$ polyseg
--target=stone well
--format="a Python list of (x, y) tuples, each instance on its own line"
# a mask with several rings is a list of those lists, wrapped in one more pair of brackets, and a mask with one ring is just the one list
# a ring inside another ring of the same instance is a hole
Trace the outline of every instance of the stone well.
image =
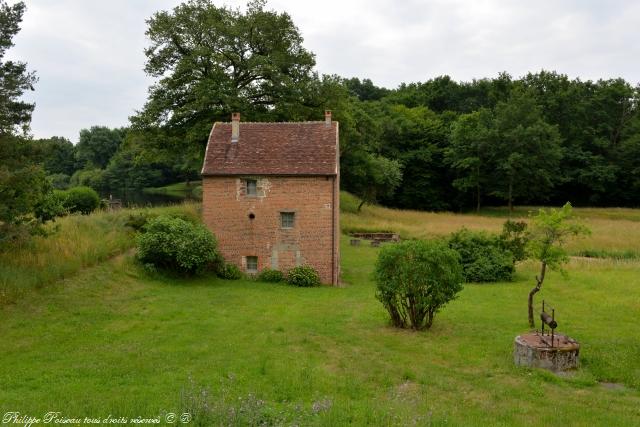
[(514, 361), (516, 365), (530, 367), (547, 369), (556, 372), (578, 368), (580, 346), (578, 342), (562, 334), (555, 334), (553, 342), (553, 346), (551, 346), (551, 335), (545, 335), (543, 336), (536, 332), (520, 335), (515, 338), (514, 347)]

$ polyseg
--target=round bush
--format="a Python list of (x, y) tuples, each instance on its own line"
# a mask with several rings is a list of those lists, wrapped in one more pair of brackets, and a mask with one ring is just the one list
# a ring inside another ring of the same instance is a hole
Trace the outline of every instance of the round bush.
[(92, 212), (100, 206), (100, 199), (98, 193), (90, 187), (78, 186), (65, 191), (65, 196), (64, 207), (71, 213), (79, 212), (83, 214), (88, 214)]
[(396, 244), (383, 246), (376, 261), (374, 275), (377, 285), (376, 298), (380, 300), (389, 313), (393, 326), (418, 330), (431, 327), (435, 314), (446, 304), (455, 297), (462, 288), (463, 276), (458, 254), (443, 242), (437, 241), (406, 241)]
[(231, 280), (238, 280), (242, 278), (243, 274), (241, 270), (236, 265), (228, 263), (221, 263), (217, 270), (216, 274), (222, 279)]
[(320, 280), (319, 276), (317, 272), (313, 267), (309, 266), (298, 266), (293, 268), (288, 271), (286, 281), (290, 285), (301, 287), (309, 287), (316, 286), (320, 285)]
[(191, 274), (201, 272), (205, 267), (218, 259), (215, 237), (201, 224), (193, 224), (178, 218), (162, 215), (150, 220), (144, 228), (145, 232), (137, 237), (138, 249), (137, 257), (144, 264), (151, 264), (157, 268), (176, 272), (182, 274)]
[(510, 281), (515, 270), (514, 263), (514, 257), (510, 250), (505, 247), (498, 237), (489, 235), (482, 232), (472, 232), (466, 229), (461, 229), (450, 236), (448, 243), (450, 248), (459, 253), (463, 270), (464, 277), (466, 282), (485, 282)]
[(257, 275), (257, 280), (263, 282), (275, 283), (284, 281), (284, 277), (283, 273), (277, 270), (274, 270), (267, 268), (262, 270), (258, 276)]

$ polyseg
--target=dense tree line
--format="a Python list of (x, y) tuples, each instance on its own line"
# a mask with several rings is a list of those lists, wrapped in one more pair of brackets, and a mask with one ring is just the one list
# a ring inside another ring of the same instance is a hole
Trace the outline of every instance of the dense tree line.
[[(560, 204), (568, 200), (579, 205), (605, 205), (636, 206), (640, 203), (638, 172), (640, 164), (638, 153), (640, 113), (638, 106), (640, 90), (621, 79), (583, 81), (552, 72), (542, 71), (516, 80), (503, 73), (496, 78), (457, 83), (446, 76), (415, 84), (403, 85), (374, 101), (356, 100), (383, 129), (378, 134), (379, 141), (368, 146), (385, 156), (400, 161), (404, 171), (402, 181), (395, 193), (384, 198), (385, 203), (394, 206), (419, 209), (464, 209), (489, 204)], [(343, 171), (347, 190), (356, 187), (348, 171)], [(351, 153), (343, 151), (343, 165), (348, 163)]]
[[(485, 205), (552, 204), (638, 206), (640, 202), (640, 89), (621, 79), (584, 81), (551, 71), (539, 71), (516, 79), (504, 72), (492, 78), (461, 82), (443, 76), (390, 89), (377, 86), (371, 80), (317, 74), (314, 54), (305, 49), (300, 32), (288, 14), (269, 10), (262, 0), (251, 1), (246, 10), (215, 6), (211, 0), (190, 0), (169, 11), (156, 12), (148, 21), (145, 71), (156, 79), (146, 103), (131, 118), (129, 127), (118, 129), (95, 126), (81, 130), (77, 145), (60, 137), (32, 140), (27, 132), (33, 105), (19, 101), (23, 91), (32, 89), (36, 77), (21, 63), (1, 60), (17, 32), (24, 7), (22, 2), (10, 7), (0, 0), (2, 27), (0, 38), (0, 141), (2, 145), (0, 179), (0, 222), (28, 213), (49, 188), (88, 185), (104, 193), (198, 179), (209, 131), (214, 120), (228, 121), (231, 113), (238, 110), (247, 121), (283, 121), (320, 120), (327, 108), (340, 123), (342, 188), (360, 196), (364, 202), (379, 202), (393, 207), (430, 210), (476, 210)], [(28, 195), (18, 189), (34, 188)]]
[(129, 190), (136, 191), (146, 187), (160, 186), (186, 179), (197, 179), (199, 174), (195, 170), (185, 173), (173, 159), (168, 158), (162, 159), (149, 155), (135, 139), (139, 136), (128, 128), (110, 128), (102, 126), (94, 126), (80, 131), (78, 143), (74, 145), (66, 138), (56, 137), (35, 140), (41, 151), (41, 160), (48, 179), (54, 188), (61, 189), (77, 186), (89, 186), (105, 194), (109, 192), (125, 192)]
[(172, 157), (179, 160), (178, 168), (195, 173), (199, 167), (212, 121), (227, 120), (232, 111), (241, 111), (247, 120), (318, 120), (327, 107), (341, 123), (341, 168), (343, 188), (361, 196), (366, 201), (378, 201), (391, 206), (418, 209), (467, 209), (489, 204), (561, 204), (569, 200), (578, 205), (638, 205), (637, 190), (640, 184), (638, 88), (620, 79), (584, 81), (546, 70), (516, 79), (505, 73), (492, 78), (459, 83), (444, 75), (421, 83), (403, 84), (392, 90), (376, 86), (371, 80), (316, 75), (314, 55), (303, 48), (303, 40), (288, 14), (267, 10), (261, 1), (252, 2), (246, 11), (215, 6), (208, 0), (192, 0), (169, 12), (159, 12), (149, 20), (146, 71), (159, 80), (151, 89), (147, 104), (131, 121), (141, 151), (150, 157)]

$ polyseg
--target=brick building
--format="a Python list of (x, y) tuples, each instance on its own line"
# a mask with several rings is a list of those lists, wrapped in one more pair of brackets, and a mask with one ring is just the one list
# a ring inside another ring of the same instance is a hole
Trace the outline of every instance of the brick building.
[(203, 220), (217, 238), (219, 249), (226, 261), (235, 264), (247, 273), (256, 273), (267, 267), (285, 272), (296, 265), (311, 265), (317, 270), (323, 283), (337, 284), (339, 280), (339, 152), (338, 123), (331, 120), (331, 112), (326, 111), (324, 121), (310, 122), (262, 123), (240, 122), (240, 115), (234, 112), (231, 123), (215, 123), (210, 134), (202, 170), (203, 184)]

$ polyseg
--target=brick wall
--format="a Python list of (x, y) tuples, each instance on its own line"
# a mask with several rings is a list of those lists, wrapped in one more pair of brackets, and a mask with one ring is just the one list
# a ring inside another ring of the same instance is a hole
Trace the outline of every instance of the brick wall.
[[(337, 284), (339, 272), (338, 191), (335, 177), (218, 177), (204, 176), (203, 181), (203, 221), (216, 236), (219, 248), (226, 261), (235, 264), (246, 271), (246, 256), (257, 256), (259, 271), (267, 267), (285, 271), (297, 265), (306, 264), (313, 266), (319, 273), (323, 283)], [(292, 212), (296, 215), (292, 229), (281, 228), (281, 212)], [(257, 196), (247, 195), (246, 179), (257, 179)]]

